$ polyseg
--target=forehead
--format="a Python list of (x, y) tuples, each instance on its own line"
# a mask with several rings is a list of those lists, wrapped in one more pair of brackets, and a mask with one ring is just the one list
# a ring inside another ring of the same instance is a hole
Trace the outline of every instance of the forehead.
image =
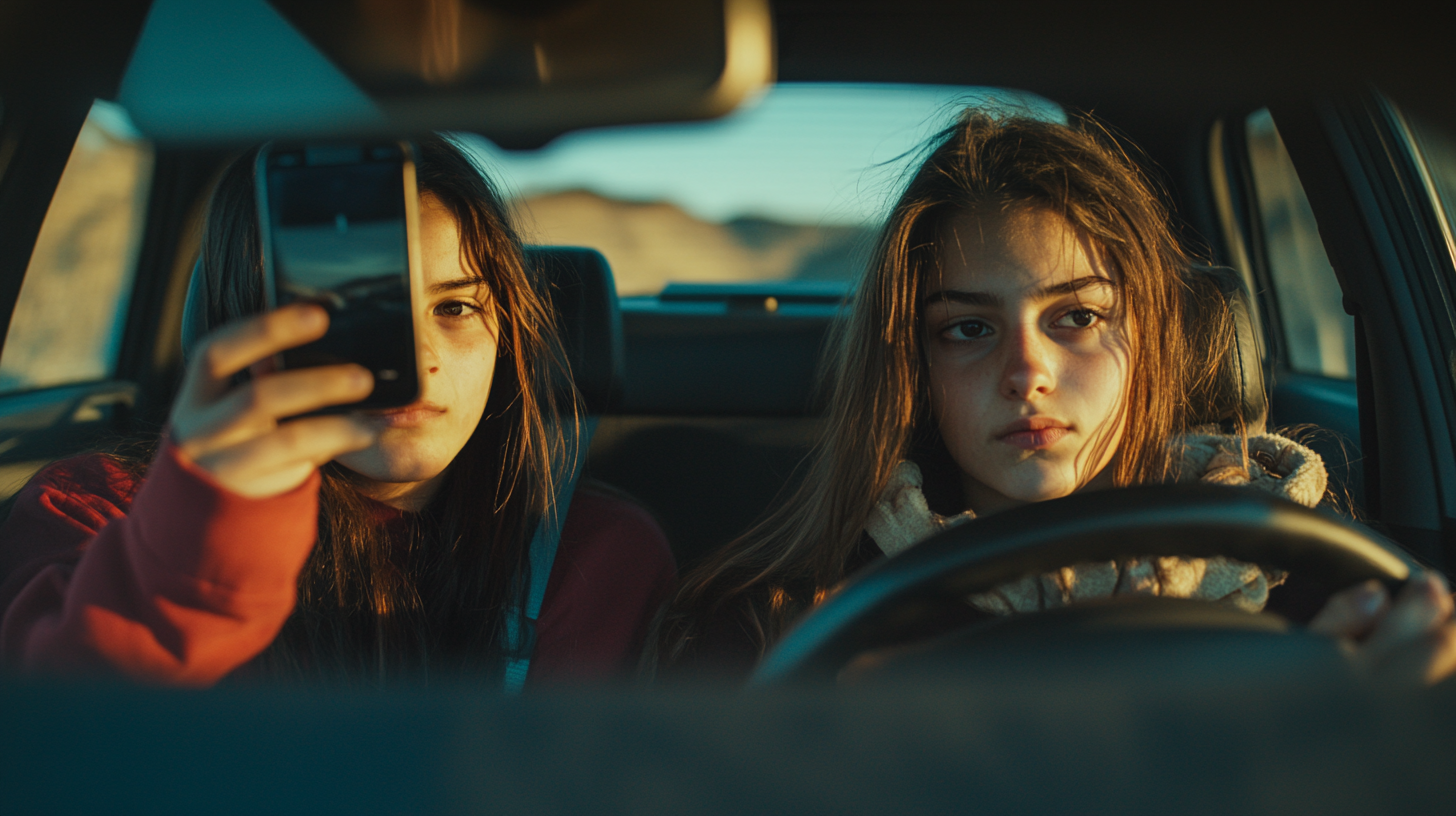
[(461, 250), (459, 226), (451, 210), (432, 195), (425, 194), (420, 201), (420, 219), (421, 255), (423, 263), (423, 276), (427, 285), (444, 281), (451, 281), (474, 276), (468, 272), (466, 262)]
[(942, 280), (926, 280), (927, 291), (946, 289), (989, 292), (1004, 296), (1042, 289), (1072, 280), (1092, 276), (1113, 279), (1095, 244), (1056, 212), (1042, 207), (1017, 207), (1007, 210), (961, 211), (946, 220), (939, 236), (939, 270), (930, 272)]

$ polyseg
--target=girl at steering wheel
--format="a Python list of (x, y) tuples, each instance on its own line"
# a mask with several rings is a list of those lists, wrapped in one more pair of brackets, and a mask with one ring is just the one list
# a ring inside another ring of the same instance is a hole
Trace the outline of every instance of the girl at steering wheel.
[(209, 202), (198, 271), (209, 278), (206, 338), (192, 354), (164, 438), (146, 458), (90, 454), (42, 470), (20, 494), (0, 534), (0, 645), (7, 661), (26, 670), (71, 673), (109, 671), (152, 682), (204, 686), (236, 674), (386, 683), (434, 676), (491, 677), (524, 682), (525, 655), (531, 681), (602, 677), (634, 668), (648, 624), (676, 578), (663, 534), (644, 510), (589, 485), (576, 488), (533, 632), (517, 631), (531, 566), (527, 550), (540, 520), (549, 516), (566, 472), (582, 407), (565, 362), (546, 288), (524, 256), (505, 209), (473, 162), (445, 137), (417, 141), (425, 302), (414, 303), (421, 386), (419, 401), (400, 409), (298, 417), (328, 406), (356, 402), (372, 392), (372, 375), (358, 364), (275, 372), (274, 355), (323, 336), (329, 317), (319, 306), (291, 305), (265, 314), (251, 153), (224, 171)]
[[(661, 674), (745, 673), (796, 619), (859, 569), (973, 517), (1084, 491), (1177, 480), (1249, 485), (1313, 507), (1326, 497), (1326, 474), (1318, 455), (1293, 441), (1254, 428), (1206, 426), (1207, 378), (1232, 351), (1233, 323), (1226, 303), (1192, 270), (1155, 188), (1118, 143), (1089, 118), (1068, 125), (972, 110), (935, 138), (890, 215), (836, 340), (826, 429), (800, 486), (772, 515), (689, 574), (658, 623), (648, 662)], [(984, 613), (1003, 616), (1127, 592), (1201, 598), (1259, 611), (1285, 574), (1225, 558), (1137, 558), (1076, 566), (1010, 583), (969, 600)], [(1361, 666), (1399, 680), (1432, 682), (1456, 669), (1456, 635), (1449, 592), (1439, 575), (1414, 579), (1393, 601), (1376, 582), (1336, 593), (1309, 624), (1317, 631), (1350, 639)]]

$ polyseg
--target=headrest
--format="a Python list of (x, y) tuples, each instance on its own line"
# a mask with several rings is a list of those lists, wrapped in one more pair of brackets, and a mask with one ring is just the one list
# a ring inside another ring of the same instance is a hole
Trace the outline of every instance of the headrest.
[[(624, 340), (614, 280), (607, 260), (596, 250), (579, 247), (534, 246), (525, 248), (525, 261), (543, 276), (556, 313), (565, 352), (577, 387), (584, 399), (589, 413), (596, 414), (610, 410), (617, 404), (624, 377)], [(192, 271), (183, 312), (181, 338), (184, 359), (190, 359), (191, 353), (207, 331), (207, 311), (210, 300), (209, 283), (198, 259)]]
[(546, 281), (556, 313), (563, 346), (577, 387), (585, 402), (589, 414), (600, 414), (612, 410), (618, 405), (625, 376), (625, 354), (622, 324), (615, 284), (609, 264), (603, 255), (595, 249), (564, 246), (530, 246), (525, 250), (526, 262), (535, 266)]
[(1218, 424), (1230, 432), (1241, 426), (1248, 434), (1260, 433), (1265, 429), (1268, 408), (1264, 382), (1263, 355), (1258, 333), (1253, 323), (1250, 294), (1240, 275), (1230, 268), (1197, 266), (1190, 270), (1189, 283), (1194, 300), (1192, 334), (1197, 344), (1200, 337), (1211, 337), (1225, 311), (1232, 324), (1231, 347), (1225, 350), (1208, 343), (1194, 350), (1209, 352), (1194, 356), (1200, 369), (1213, 369), (1191, 396), (1194, 413), (1191, 426)]

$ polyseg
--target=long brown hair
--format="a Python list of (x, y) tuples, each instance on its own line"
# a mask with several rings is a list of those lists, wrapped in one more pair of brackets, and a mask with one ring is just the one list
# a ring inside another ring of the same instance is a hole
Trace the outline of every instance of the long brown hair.
[(938, 235), (953, 214), (979, 209), (1048, 207), (1093, 241), (1114, 270), (1131, 348), (1131, 377), (1123, 411), (1125, 432), (1113, 465), (1115, 485), (1164, 481), (1173, 465), (1165, 440), (1188, 421), (1189, 371), (1196, 366), (1185, 331), (1190, 300), (1184, 274), (1190, 262), (1170, 229), (1170, 217), (1157, 189), (1115, 137), (1088, 116), (1066, 125), (1020, 116), (997, 116), (972, 108), (934, 138), (891, 213), (829, 351), (830, 392), (827, 423), (800, 486), (774, 513), (686, 576), (673, 603), (661, 617), (649, 660), (666, 667), (690, 652), (708, 620), (740, 628), (764, 651), (793, 619), (841, 582), (860, 558), (865, 521), (899, 462), (910, 457), (927, 467), (927, 497), (933, 472), (950, 460), (931, 415), (923, 348), (922, 300), (927, 278), (939, 264)]
[[(564, 433), (580, 418), (579, 399), (571, 380), (544, 284), (525, 262), (520, 239), (482, 171), (449, 138), (434, 136), (415, 141), (418, 188), (443, 203), (458, 221), (465, 265), (488, 285), (500, 322), (495, 374), (483, 419), (449, 468), (441, 487), (421, 513), (407, 515), (402, 523), (407, 553), (400, 553), (397, 535), (378, 524), (378, 507), (354, 489), (352, 473), (333, 462), (322, 469), (318, 542), (300, 578), (297, 607), (272, 645), (249, 668), (260, 673), (331, 678), (409, 676), (446, 672), (497, 673), (503, 664), (509, 608), (520, 601), (529, 577), (528, 545), (538, 519), (549, 512), (574, 433)], [(201, 273), (209, 276), (206, 322), (209, 329), (265, 310), (252, 170), (256, 150), (237, 158), (221, 175), (211, 198), (202, 239)]]

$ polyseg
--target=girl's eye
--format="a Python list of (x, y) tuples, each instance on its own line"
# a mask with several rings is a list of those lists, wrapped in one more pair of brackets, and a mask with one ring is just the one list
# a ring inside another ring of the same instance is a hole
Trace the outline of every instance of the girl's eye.
[(472, 304), (461, 301), (447, 301), (437, 305), (434, 309), (434, 314), (447, 317), (462, 317), (471, 315), (480, 311), (479, 307)]
[(947, 339), (956, 340), (974, 340), (986, 337), (993, 333), (992, 327), (986, 322), (979, 320), (967, 320), (955, 324), (945, 329), (942, 333)]
[(1092, 327), (1102, 320), (1102, 316), (1092, 310), (1084, 309), (1076, 309), (1065, 314), (1053, 324), (1058, 327), (1084, 329)]

